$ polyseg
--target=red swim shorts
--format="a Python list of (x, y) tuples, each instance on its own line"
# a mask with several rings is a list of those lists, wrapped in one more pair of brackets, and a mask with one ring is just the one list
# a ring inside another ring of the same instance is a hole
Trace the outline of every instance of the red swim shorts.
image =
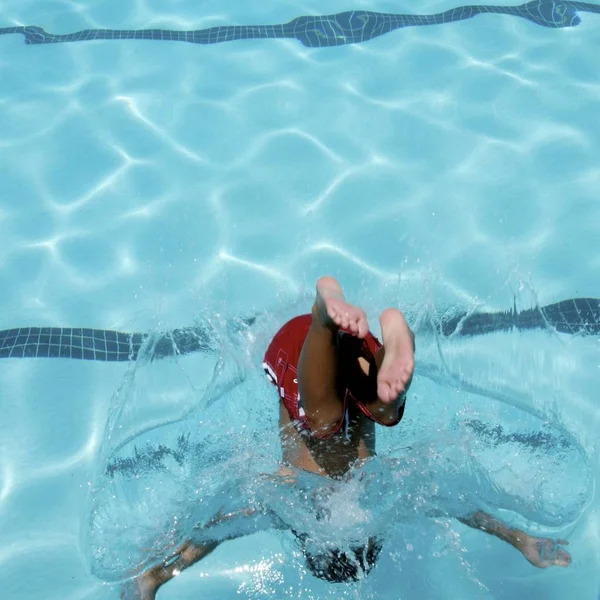
[[(299, 431), (310, 431), (310, 427), (301, 402), (298, 386), (298, 365), (300, 354), (311, 324), (312, 317), (309, 313), (294, 318), (287, 322), (276, 334), (270, 344), (264, 356), (263, 367), (268, 378), (277, 388), (281, 399)], [(399, 409), (397, 421), (390, 423), (382, 423), (371, 413), (363, 402), (352, 394), (351, 390), (347, 389), (345, 394), (344, 403), (354, 402), (367, 417), (380, 424), (392, 427), (401, 421), (404, 411), (404, 403)], [(381, 345), (379, 341), (370, 331), (362, 342), (361, 354), (368, 360), (372, 359)], [(335, 434), (344, 424), (346, 416), (328, 436)], [(341, 340), (352, 338), (351, 334), (343, 332)]]

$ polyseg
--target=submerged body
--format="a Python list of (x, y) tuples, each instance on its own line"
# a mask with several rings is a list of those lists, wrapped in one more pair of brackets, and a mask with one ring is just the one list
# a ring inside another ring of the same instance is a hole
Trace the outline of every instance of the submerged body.
[[(295, 469), (300, 469), (327, 478), (338, 479), (375, 455), (376, 425), (395, 426), (401, 421), (414, 369), (414, 336), (401, 312), (394, 308), (386, 309), (380, 316), (383, 345), (370, 332), (365, 312), (347, 302), (337, 281), (324, 276), (317, 282), (317, 292), (311, 314), (297, 317), (284, 325), (274, 338), (265, 355), (264, 368), (270, 380), (277, 388), (280, 405), (280, 432), (282, 448), (282, 464), (276, 475), (279, 480), (294, 486)], [(382, 547), (382, 540), (370, 538), (350, 548), (342, 549), (329, 547), (315, 551), (308, 533), (293, 531), (300, 543), (309, 568), (315, 576), (333, 582), (353, 581), (365, 576), (374, 565)], [(571, 557), (560, 545), (568, 542), (534, 538), (522, 531), (511, 529), (482, 511), (471, 514), (454, 516), (466, 525), (483, 530), (513, 545), (536, 567), (568, 566)], [(123, 598), (152, 600), (160, 586), (189, 566), (206, 556), (221, 542), (231, 538), (214, 536), (214, 540), (201, 544), (189, 541), (161, 564), (145, 572), (124, 589)], [(211, 527), (238, 515), (218, 515), (204, 530), (203, 539), (211, 539)]]

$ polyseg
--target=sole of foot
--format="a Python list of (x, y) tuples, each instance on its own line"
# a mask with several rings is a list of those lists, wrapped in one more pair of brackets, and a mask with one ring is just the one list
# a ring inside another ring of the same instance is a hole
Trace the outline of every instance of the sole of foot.
[(379, 399), (385, 403), (393, 402), (408, 389), (414, 372), (414, 347), (413, 336), (402, 312), (393, 308), (385, 310), (381, 315), (380, 320), (383, 342), (385, 350), (385, 356), (377, 377)]

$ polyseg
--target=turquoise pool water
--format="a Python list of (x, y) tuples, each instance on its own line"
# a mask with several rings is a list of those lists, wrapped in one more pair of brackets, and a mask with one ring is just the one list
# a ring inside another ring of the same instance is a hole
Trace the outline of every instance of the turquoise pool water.
[[(548, 28), (514, 14), (482, 14), (469, 20), (395, 30), (365, 43), (309, 48), (296, 39), (251, 39), (208, 45), (132, 40), (26, 45), (22, 31), (0, 35), (0, 330), (29, 326), (84, 327), (125, 331), (165, 331), (208, 321), (221, 333), (228, 319), (258, 314), (257, 326), (237, 336), (220, 333), (218, 351), (140, 364), (7, 357), (0, 360), (0, 586), (6, 599), (118, 599), (119, 588), (90, 574), (91, 545), (108, 553), (109, 571), (122, 554), (111, 523), (142, 523), (140, 508), (94, 493), (108, 453), (131, 434), (143, 444), (173, 435), (168, 426), (145, 435), (144, 428), (189, 414), (172, 428), (237, 436), (238, 459), (226, 466), (239, 471), (240, 457), (258, 469), (276, 459), (275, 403), (267, 384), (252, 374), (271, 335), (286, 316), (306, 310), (316, 277), (326, 272), (338, 275), (351, 296), (373, 316), (388, 304), (406, 309), (418, 334), (417, 373), (405, 424), (381, 436), (382, 455), (402, 459), (406, 445), (418, 449), (410, 456), (430, 456), (436, 448), (450, 461), (470, 455), (501, 489), (499, 496), (540, 534), (568, 536), (574, 561), (568, 570), (535, 571), (511, 548), (451, 521), (411, 522), (395, 533), (372, 576), (355, 586), (329, 586), (305, 573), (288, 536), (267, 532), (226, 544), (160, 591), (158, 598), (369, 598), (386, 599), (557, 598), (597, 599), (600, 526), (594, 490), (597, 471), (597, 393), (600, 376), (600, 339), (539, 331), (503, 332), (463, 339), (436, 338), (427, 327), (432, 314), (451, 310), (506, 311), (578, 297), (598, 297), (600, 148), (598, 51), (600, 17), (584, 10), (576, 28)], [(0, 28), (35, 26), (56, 35), (90, 29), (198, 30), (232, 25), (288, 23), (296, 17), (354, 10), (429, 15), (456, 8), (458, 3), (327, 2), (279, 3), (201, 2), (74, 3), (0, 0)], [(569, 439), (568, 461), (519, 443), (479, 446), (463, 431), (473, 421), (502, 425), (502, 436), (543, 431)], [(227, 357), (220, 381), (231, 382), (243, 371), (245, 384), (217, 392), (210, 381), (218, 355)], [(106, 507), (105, 546), (90, 511)], [(166, 490), (156, 487), (155, 506), (168, 507)], [(322, 25), (320, 38), (343, 35)], [(120, 430), (107, 442), (107, 422)], [(411, 469), (437, 470), (417, 461)]]

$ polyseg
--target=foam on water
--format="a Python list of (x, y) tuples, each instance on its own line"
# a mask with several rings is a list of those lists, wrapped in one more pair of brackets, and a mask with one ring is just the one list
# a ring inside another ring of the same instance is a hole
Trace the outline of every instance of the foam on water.
[[(25, 47), (20, 36), (2, 36), (0, 53), (0, 330), (21, 325), (89, 326), (127, 331), (165, 330), (193, 323), (202, 313), (237, 315), (269, 310), (268, 323), (249, 341), (254, 353), (243, 374), (269, 341), (269, 335), (296, 310), (306, 310), (315, 278), (326, 271), (339, 275), (352, 298), (364, 304), (373, 318), (386, 304), (409, 309), (415, 324), (430, 307), (507, 310), (516, 294), (521, 308), (577, 296), (597, 297), (600, 246), (597, 243), (600, 125), (595, 49), (599, 42), (598, 16), (587, 13), (578, 28), (552, 31), (510, 16), (482, 15), (470, 21), (420, 29), (404, 29), (358, 46), (311, 50), (292, 40), (241, 42), (208, 47), (129, 42)], [(401, 429), (379, 432), (380, 462), (372, 479), (400, 490), (410, 489), (411, 474), (432, 464), (436, 479), (412, 478), (427, 494), (446, 472), (434, 454), (461, 440), (461, 453), (450, 457), (467, 492), (469, 475), (490, 492), (487, 501), (493, 507), (506, 506), (508, 518), (545, 533), (561, 527), (570, 536), (574, 565), (565, 571), (536, 572), (514, 551), (447, 519), (408, 521), (389, 534), (385, 551), (368, 580), (347, 587), (331, 586), (310, 577), (289, 534), (260, 533), (225, 545), (159, 592), (164, 599), (197, 597), (200, 592), (221, 598), (597, 598), (600, 525), (596, 500), (588, 507), (597, 473), (598, 340), (543, 332), (418, 341), (418, 372)], [(115, 458), (131, 458), (134, 447), (177, 450), (180, 430), (204, 409), (212, 418), (194, 426), (196, 449), (211, 431), (217, 438), (209, 448), (229, 447), (239, 452), (210, 455), (211, 463), (236, 472), (256, 460), (257, 473), (277, 462), (275, 403), (271, 388), (255, 379), (256, 408), (241, 384), (208, 403), (217, 355), (147, 363), (132, 373), (128, 365), (21, 359), (0, 361), (0, 587), (9, 599), (118, 598), (118, 591), (90, 575), (81, 542), (96, 501), (98, 523), (107, 522), (106, 537), (91, 539), (106, 554), (102, 569), (122, 577), (123, 571), (158, 559), (196, 521), (205, 517), (230, 495), (210, 486), (210, 465), (201, 462), (204, 500), (194, 512), (180, 486), (195, 474), (177, 463), (180, 454), (145, 455), (145, 468), (159, 457), (178, 477), (152, 480), (155, 495), (135, 504), (144, 490), (120, 479), (126, 500), (88, 493)], [(300, 15), (334, 13), (354, 7), (341, 3), (54, 3), (49, 7), (35, 0), (0, 0), (1, 26), (42, 25), (48, 31), (63, 33), (87, 28), (203, 29), (217, 24), (284, 23)], [(431, 14), (455, 7), (451, 2), (356, 2), (356, 9)], [(365, 497), (344, 516), (363, 525), (364, 512), (377, 502)], [(111, 398), (117, 406), (128, 406), (117, 422), (121, 427), (106, 446), (106, 423), (116, 423)], [(148, 507), (129, 538), (115, 534)], [(410, 465), (385, 467), (389, 455)], [(405, 489), (393, 474), (407, 472)], [(133, 404), (118, 404), (115, 389)], [(145, 553), (138, 541), (157, 545)]]
[[(331, 548), (348, 549), (370, 538), (382, 539), (387, 553), (408, 530), (428, 532), (428, 520), (463, 517), (482, 509), (499, 515), (515, 526), (544, 533), (572, 527), (593, 497), (592, 471), (586, 451), (561, 422), (547, 413), (545, 422), (533, 414), (545, 411), (533, 403), (526, 407), (530, 414), (501, 401), (451, 392), (452, 372), (440, 386), (418, 377), (413, 386), (414, 397), (427, 396), (428, 403), (403, 421), (402, 435), (380, 440), (380, 457), (358, 467), (340, 482), (298, 471), (282, 482), (272, 478), (280, 459), (276, 430), (276, 401), (258, 367), (261, 357), (254, 341), (268, 336), (272, 329), (269, 323), (216, 343), (226, 354), (153, 362), (151, 338), (114, 398), (90, 498), (85, 543), (92, 572), (107, 582), (124, 581), (169, 555), (187, 539), (202, 541), (272, 530), (293, 530), (307, 537), (312, 554)], [(234, 515), (222, 525), (209, 525), (218, 512)], [(462, 375), (477, 374), (480, 367), (471, 361), (471, 366), (461, 368)], [(541, 366), (531, 365), (538, 379), (545, 378)], [(371, 583), (362, 583), (362, 593), (372, 593)], [(255, 513), (249, 518), (239, 512), (249, 508)], [(508, 337), (527, 337), (515, 332)]]

